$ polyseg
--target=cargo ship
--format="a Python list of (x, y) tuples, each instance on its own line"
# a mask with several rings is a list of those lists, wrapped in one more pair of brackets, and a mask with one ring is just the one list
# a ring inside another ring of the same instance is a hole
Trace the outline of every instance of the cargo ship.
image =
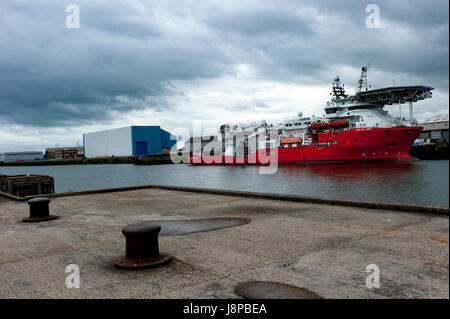
[[(367, 67), (363, 67), (355, 94), (351, 96), (347, 95), (338, 75), (333, 81), (330, 101), (326, 103), (323, 116), (317, 116), (306, 117), (300, 111), (296, 117), (275, 125), (262, 121), (244, 125), (232, 125), (225, 124), (221, 126), (217, 138), (205, 145), (194, 146), (190, 154), (189, 161), (193, 164), (263, 164), (274, 161), (280, 164), (337, 163), (384, 161), (411, 161), (416, 159), (409, 154), (409, 149), (422, 130), (413, 117), (413, 102), (430, 98), (433, 88), (426, 86), (395, 86), (372, 90), (367, 86)], [(399, 108), (399, 116), (393, 117), (383, 107), (397, 104)], [(402, 116), (402, 104), (409, 104), (409, 114)]]

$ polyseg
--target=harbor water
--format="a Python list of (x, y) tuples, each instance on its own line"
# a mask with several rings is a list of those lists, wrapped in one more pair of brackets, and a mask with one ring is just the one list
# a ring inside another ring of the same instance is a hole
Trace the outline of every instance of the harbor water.
[(19, 174), (48, 174), (55, 178), (55, 189), (56, 193), (138, 185), (155, 184), (199, 187), (287, 194), (343, 199), (418, 204), (449, 207), (449, 160), (426, 160), (411, 163), (344, 164), (320, 164), (285, 166), (279, 166), (276, 172), (268, 175), (260, 174), (258, 166), (193, 166), (184, 164), (178, 165), (145, 165), (123, 164), (32, 166), (22, 166), (0, 167), (0, 174), (12, 175)]

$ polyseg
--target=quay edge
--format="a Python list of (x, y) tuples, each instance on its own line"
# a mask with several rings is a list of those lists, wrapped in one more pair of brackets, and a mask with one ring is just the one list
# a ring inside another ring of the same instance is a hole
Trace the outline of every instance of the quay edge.
[(317, 204), (333, 205), (366, 208), (373, 209), (390, 210), (406, 212), (422, 213), (449, 216), (449, 207), (420, 205), (416, 204), (400, 203), (375, 202), (355, 200), (336, 199), (296, 195), (267, 193), (242, 191), (221, 189), (201, 188), (195, 187), (148, 184), (149, 185), (132, 186), (72, 192), (29, 196), (24, 197), (12, 196), (8, 194), (0, 192), (0, 195), (16, 200), (26, 200), (37, 197), (47, 197), (51, 198), (84, 195), (104, 193), (128, 191), (153, 188), (177, 191), (200, 193), (229, 196), (246, 197), (251, 198), (299, 202)]

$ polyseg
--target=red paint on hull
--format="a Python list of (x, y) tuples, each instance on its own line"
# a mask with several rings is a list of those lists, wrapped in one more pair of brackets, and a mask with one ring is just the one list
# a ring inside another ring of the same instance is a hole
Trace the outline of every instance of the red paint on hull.
[(310, 163), (325, 162), (358, 162), (381, 161), (402, 161), (415, 160), (408, 152), (410, 147), (423, 128), (421, 127), (399, 127), (397, 128), (362, 128), (339, 131), (335, 131), (310, 134), (313, 139), (312, 145), (307, 146), (283, 147), (267, 150), (259, 149), (257, 153), (251, 154), (245, 158), (235, 158), (232, 156), (205, 156), (201, 158), (195, 155), (191, 157), (190, 161), (194, 164), (262, 164), (279, 160), (278, 164)]

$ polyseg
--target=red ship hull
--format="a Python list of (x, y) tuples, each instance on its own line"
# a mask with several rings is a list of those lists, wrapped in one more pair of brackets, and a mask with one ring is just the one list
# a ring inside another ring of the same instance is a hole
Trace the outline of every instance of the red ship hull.
[(417, 137), (423, 128), (421, 127), (398, 127), (396, 128), (361, 128), (338, 131), (315, 133), (310, 134), (313, 141), (311, 145), (305, 146), (286, 145), (273, 149), (259, 149), (256, 153), (250, 154), (246, 157), (222, 156), (205, 156), (193, 155), (190, 159), (190, 163), (195, 164), (264, 164), (276, 161), (280, 164), (299, 164), (329, 162), (339, 163), (356, 162), (387, 161), (411, 161), (417, 159), (409, 155), (409, 148)]

